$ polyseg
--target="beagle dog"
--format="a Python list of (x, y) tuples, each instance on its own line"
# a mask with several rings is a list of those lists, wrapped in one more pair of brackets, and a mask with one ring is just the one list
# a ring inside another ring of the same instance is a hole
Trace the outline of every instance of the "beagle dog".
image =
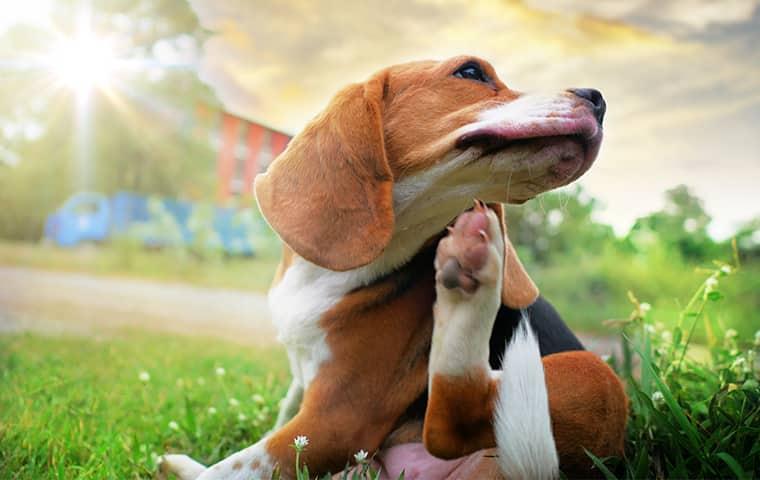
[(507, 238), (500, 203), (520, 203), (579, 178), (592, 164), (600, 147), (605, 103), (599, 91), (588, 89), (565, 90), (551, 95), (526, 94), (507, 88), (487, 61), (465, 55), (442, 61), (423, 61), (389, 67), (341, 91), (254, 183), (260, 211), (285, 243), (284, 254), (269, 295), (270, 313), (288, 353), (293, 378), (274, 429), (258, 442), (208, 468), (183, 455), (165, 455), (161, 468), (185, 480), (269, 478), (277, 469), (284, 479), (295, 477), (294, 437), (306, 435), (310, 443), (301, 456), (312, 474), (341, 471), (360, 448), (377, 456), (391, 475), (405, 461), (406, 478), (554, 478), (559, 472), (584, 475), (592, 467), (584, 448), (601, 457), (622, 454), (628, 403), (619, 379), (596, 355), (586, 352), (538, 292)]

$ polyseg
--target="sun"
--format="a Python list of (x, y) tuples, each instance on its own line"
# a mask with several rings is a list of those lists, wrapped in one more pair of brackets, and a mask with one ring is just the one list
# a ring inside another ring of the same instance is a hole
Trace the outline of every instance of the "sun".
[(88, 93), (94, 88), (103, 88), (108, 85), (115, 61), (113, 54), (105, 42), (88, 32), (82, 32), (74, 38), (61, 40), (53, 54), (53, 70), (57, 78), (67, 87), (79, 93)]

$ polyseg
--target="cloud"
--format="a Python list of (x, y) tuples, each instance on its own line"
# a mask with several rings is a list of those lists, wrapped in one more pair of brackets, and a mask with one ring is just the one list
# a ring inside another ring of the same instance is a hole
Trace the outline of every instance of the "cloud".
[(404, 61), (472, 53), (489, 59), (507, 84), (521, 90), (552, 90), (574, 86), (593, 86), (603, 91), (609, 105), (605, 142), (599, 162), (582, 181), (608, 205), (603, 217), (622, 228), (639, 216), (661, 206), (662, 191), (680, 183), (691, 184), (718, 218), (717, 232), (728, 232), (735, 222), (760, 213), (760, 194), (751, 179), (760, 178), (760, 139), (756, 133), (760, 117), (760, 15), (756, 2), (741, 0), (722, 2), (716, 11), (710, 2), (680, 0), (663, 4), (654, 0), (558, 2), (532, 0), (526, 3), (493, 1), (431, 0), (353, 2), (289, 0), (251, 3), (244, 0), (190, 0), (204, 26), (214, 32), (204, 49), (202, 73), (229, 110), (295, 133), (324, 106), (332, 94), (347, 83), (361, 80), (379, 68)]
[(629, 0), (625, 1), (611, 0), (526, 0), (526, 4), (537, 9), (566, 13), (571, 12), (578, 14), (595, 16), (601, 18), (622, 21), (639, 25), (670, 30), (677, 26), (682, 26), (692, 30), (702, 30), (712, 25), (739, 23), (748, 21), (757, 9), (760, 2), (756, 0), (726, 0), (722, 1), (704, 0), (670, 0), (665, 2), (658, 0)]

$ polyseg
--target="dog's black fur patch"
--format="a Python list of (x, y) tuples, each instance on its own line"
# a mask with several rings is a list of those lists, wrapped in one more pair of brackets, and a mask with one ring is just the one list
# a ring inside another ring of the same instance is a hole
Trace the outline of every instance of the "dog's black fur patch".
[[(525, 310), (530, 324), (538, 340), (541, 356), (567, 351), (584, 350), (583, 345), (568, 327), (555, 309), (543, 296), (539, 296), (537, 300)], [(511, 338), (522, 317), (521, 311), (502, 305), (497, 315), (490, 340), (490, 349), (489, 362), (492, 368), (501, 369), (501, 362), (507, 343)]]

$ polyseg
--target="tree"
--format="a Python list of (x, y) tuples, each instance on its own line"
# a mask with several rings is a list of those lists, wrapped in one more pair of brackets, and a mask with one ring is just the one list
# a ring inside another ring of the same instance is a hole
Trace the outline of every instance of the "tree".
[[(214, 154), (207, 131), (197, 130), (194, 115), (198, 104), (217, 104), (213, 94), (197, 77), (193, 66), (205, 35), (188, 3), (167, 0), (105, 0), (92, 3), (91, 28), (95, 35), (108, 39), (123, 62), (106, 89), (92, 92), (87, 110), (92, 133), (83, 140), (81, 126), (77, 121), (77, 98), (74, 92), (62, 86), (44, 60), (63, 36), (73, 36), (77, 28), (77, 11), (81, 2), (65, 0), (51, 3), (51, 28), (28, 25), (16, 25), (0, 35), (0, 58), (12, 60), (0, 63), (0, 144), (4, 147), (0, 155), (0, 236), (8, 238), (39, 239), (45, 216), (81, 185), (77, 180), (85, 168), (90, 179), (85, 188), (109, 194), (124, 189), (151, 194), (207, 198), (214, 194)], [(83, 167), (80, 162), (84, 142), (91, 163)]]
[(676, 250), (686, 259), (702, 261), (712, 258), (716, 253), (716, 244), (709, 235), (708, 230), (711, 218), (704, 209), (702, 200), (692, 194), (688, 187), (684, 185), (680, 185), (665, 192), (665, 205), (662, 210), (637, 219), (628, 236), (629, 240), (636, 246), (641, 248), (647, 243), (653, 240), (659, 241)]
[(614, 233), (611, 226), (594, 221), (593, 216), (599, 204), (597, 200), (587, 194), (580, 186), (576, 186), (559, 192), (548, 192), (520, 206), (507, 206), (505, 215), (510, 239), (516, 244), (528, 261), (533, 261), (540, 264), (548, 264), (557, 258), (581, 252), (597, 252), (614, 239)]

